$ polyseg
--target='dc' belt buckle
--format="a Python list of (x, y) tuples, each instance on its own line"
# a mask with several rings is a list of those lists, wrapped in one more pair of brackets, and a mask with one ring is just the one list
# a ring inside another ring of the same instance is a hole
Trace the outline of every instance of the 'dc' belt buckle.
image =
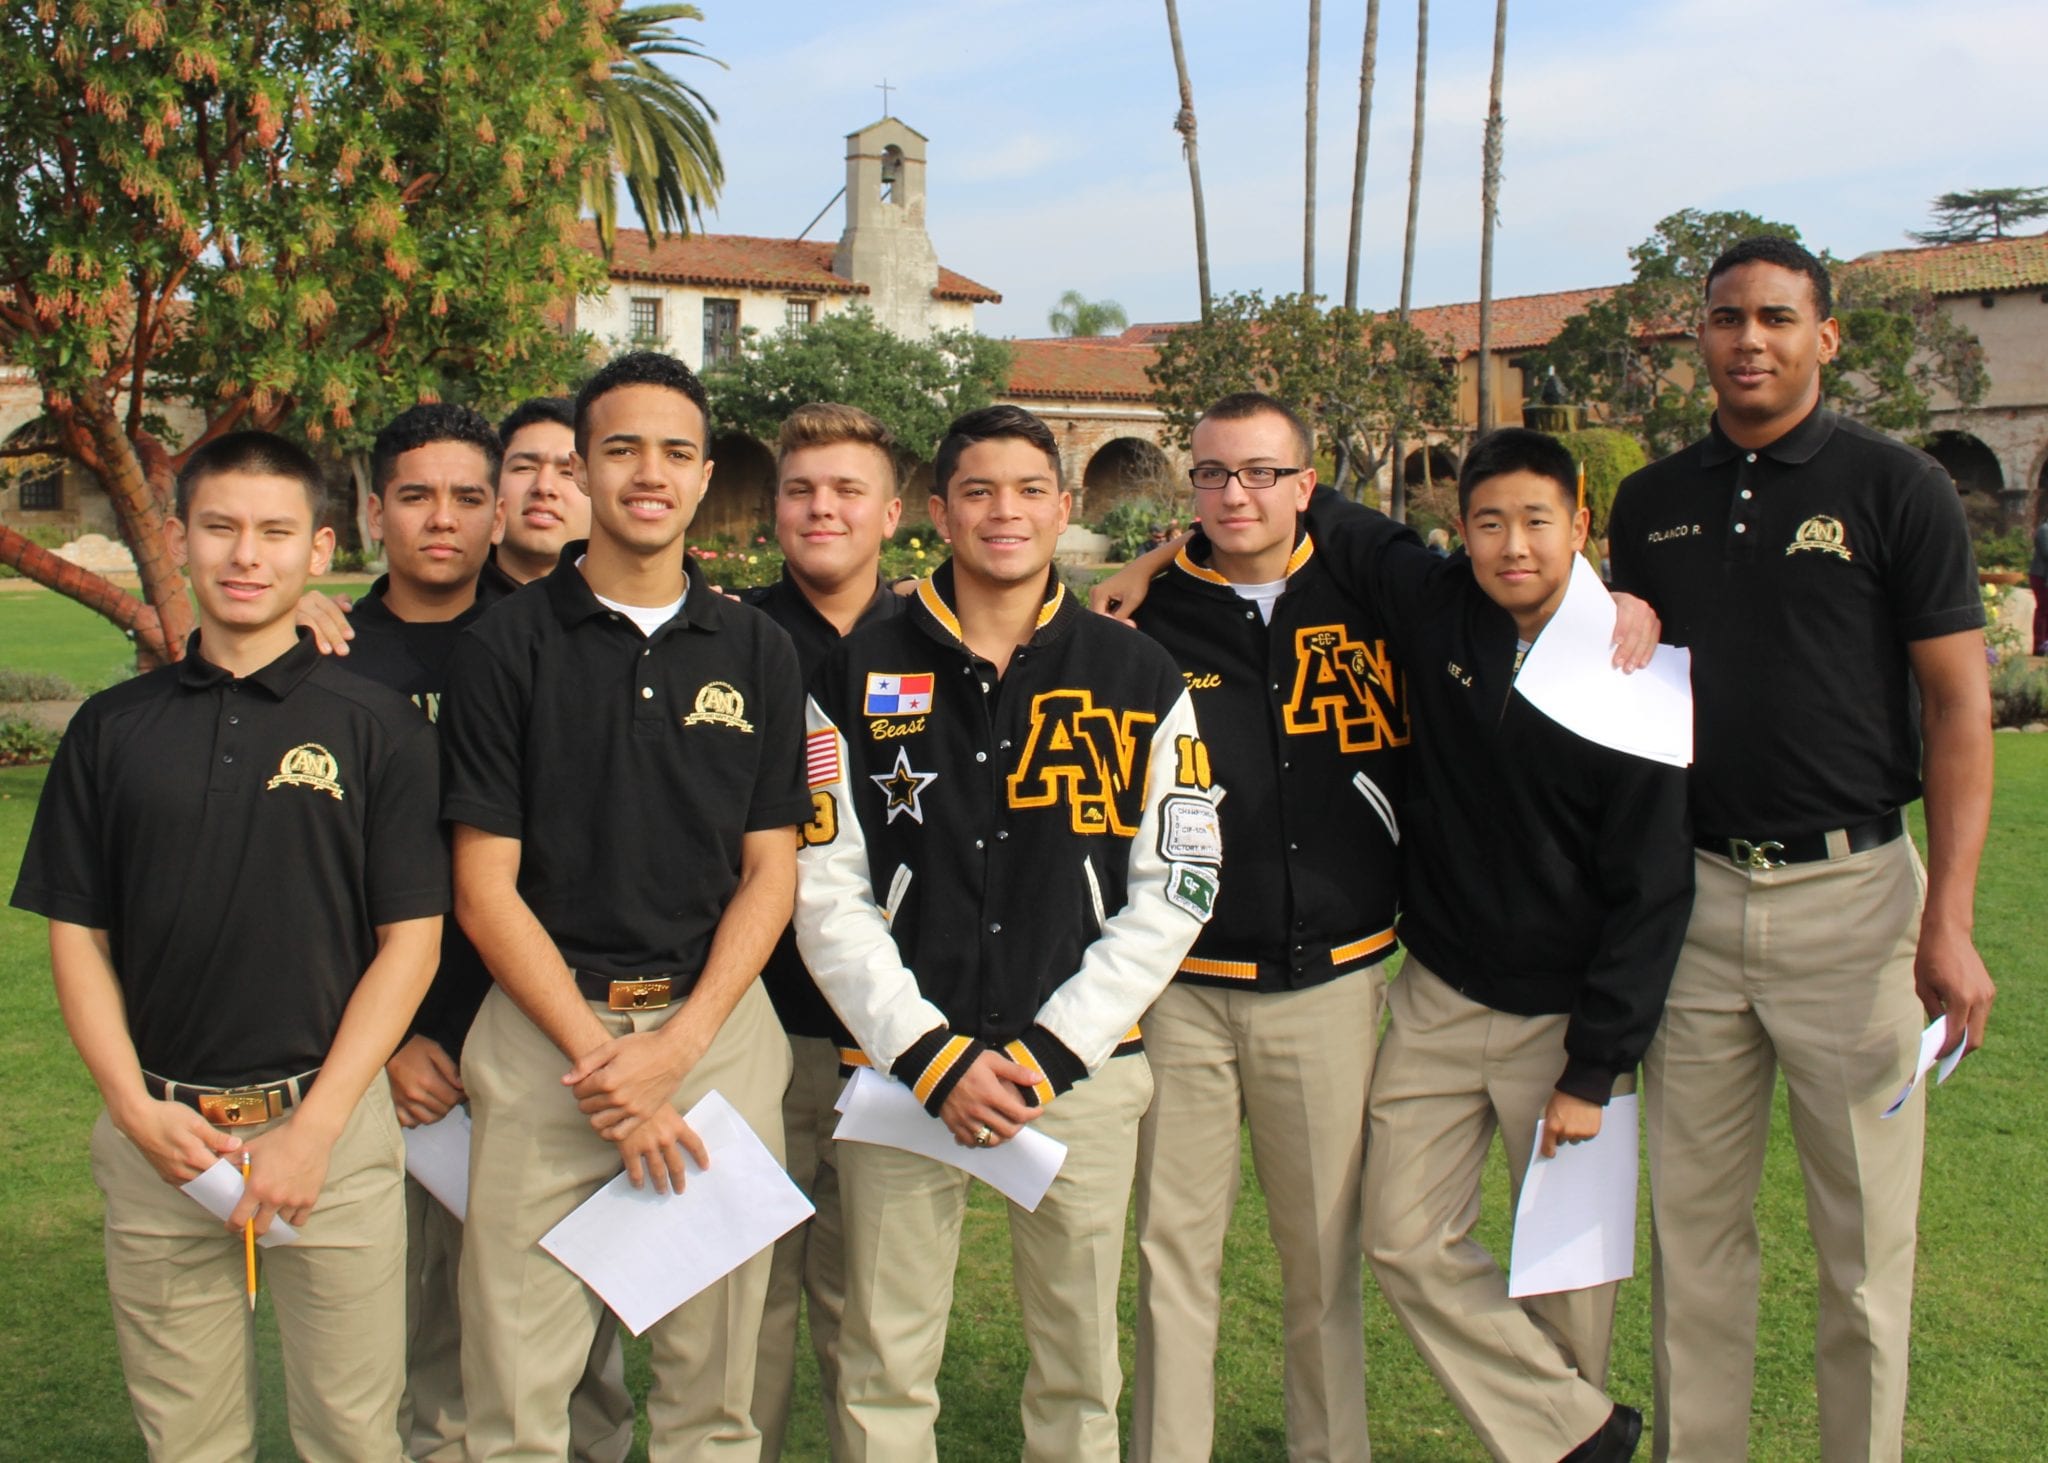
[(241, 1088), (219, 1093), (196, 1094), (197, 1109), (206, 1121), (220, 1127), (236, 1127), (260, 1124), (282, 1114), (282, 1103), (278, 1091), (258, 1088)]
[(1729, 842), (1729, 857), (1735, 864), (1755, 870), (1761, 870), (1785, 866), (1786, 860), (1773, 858), (1772, 854), (1783, 854), (1784, 844), (1773, 840), (1754, 842), (1745, 839), (1731, 838)]
[(672, 985), (671, 977), (646, 980), (614, 980), (609, 984), (608, 1008), (615, 1011), (628, 1011), (661, 1009), (670, 1004)]

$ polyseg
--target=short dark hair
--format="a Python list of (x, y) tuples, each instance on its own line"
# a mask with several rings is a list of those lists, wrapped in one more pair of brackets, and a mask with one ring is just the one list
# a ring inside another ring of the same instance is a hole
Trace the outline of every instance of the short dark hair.
[(510, 442), (518, 432), (536, 423), (551, 422), (575, 430), (575, 404), (574, 398), (560, 396), (533, 397), (514, 407), (500, 422), (497, 429), (501, 449), (509, 449)]
[(653, 385), (680, 393), (697, 406), (703, 418), (706, 442), (701, 445), (708, 457), (711, 431), (711, 415), (707, 392), (698, 377), (686, 364), (663, 352), (637, 351), (620, 355), (603, 366), (584, 383), (575, 398), (572, 424), (578, 454), (586, 452), (589, 411), (596, 400), (613, 391), (635, 385)]
[(468, 406), (437, 402), (418, 404), (401, 413), (377, 433), (372, 450), (371, 491), (381, 498), (393, 474), (397, 458), (407, 452), (446, 440), (472, 446), (484, 455), (487, 469), (486, 480), (494, 492), (502, 454), (501, 440), (486, 418)]
[(1568, 511), (1579, 508), (1578, 465), (1565, 445), (1552, 435), (1526, 428), (1506, 427), (1489, 432), (1474, 443), (1460, 470), (1458, 482), (1459, 510), (1461, 517), (1467, 512), (1471, 495), (1484, 482), (1512, 472), (1527, 471), (1550, 480), (1558, 486)]
[(1212, 403), (1202, 412), (1195, 425), (1211, 420), (1222, 421), (1242, 420), (1268, 413), (1279, 416), (1287, 422), (1295, 437), (1302, 466), (1312, 466), (1314, 455), (1314, 436), (1308, 425), (1297, 411), (1277, 398), (1259, 391), (1243, 391), (1229, 394)]
[(1044, 453), (1052, 467), (1055, 480), (1063, 484), (1058, 448), (1052, 432), (1045, 422), (1024, 408), (1000, 403), (955, 417), (940, 443), (934, 461), (934, 494), (946, 498), (949, 484), (962, 453), (983, 441), (1010, 439), (1026, 441)]
[(174, 515), (181, 521), (188, 521), (191, 500), (198, 484), (208, 477), (236, 472), (288, 478), (299, 483), (308, 499), (314, 529), (323, 525), (327, 507), (327, 495), (321, 471), (311, 456), (298, 445), (274, 433), (253, 430), (226, 434), (198, 448), (179, 471), (174, 484)]
[(1750, 263), (1768, 263), (1808, 277), (1821, 321), (1832, 315), (1833, 297), (1830, 275), (1823, 262), (1793, 239), (1778, 235), (1752, 235), (1741, 240), (1721, 253), (1709, 268), (1702, 296), (1710, 295), (1715, 279), (1735, 268)]

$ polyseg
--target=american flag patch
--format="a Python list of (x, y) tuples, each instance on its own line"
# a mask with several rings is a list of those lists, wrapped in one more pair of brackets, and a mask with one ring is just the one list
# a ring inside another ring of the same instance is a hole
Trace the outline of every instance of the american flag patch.
[(841, 769), (838, 737), (834, 731), (824, 730), (807, 734), (805, 747), (808, 788), (816, 788), (832, 784), (839, 780)]
[(869, 673), (866, 678), (864, 705), (864, 714), (870, 716), (910, 715), (927, 713), (931, 709), (935, 678), (933, 674), (891, 674)]

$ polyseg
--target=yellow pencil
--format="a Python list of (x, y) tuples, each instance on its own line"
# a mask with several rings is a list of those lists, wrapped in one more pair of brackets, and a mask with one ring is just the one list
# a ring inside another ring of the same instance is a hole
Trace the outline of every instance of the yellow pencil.
[[(244, 1221), (246, 1290), (248, 1307), (252, 1313), (256, 1307), (257, 1294), (256, 1240), (252, 1217)], [(246, 1189), (250, 1171), (250, 1161), (246, 1149), (241, 1156), (241, 1167)]]

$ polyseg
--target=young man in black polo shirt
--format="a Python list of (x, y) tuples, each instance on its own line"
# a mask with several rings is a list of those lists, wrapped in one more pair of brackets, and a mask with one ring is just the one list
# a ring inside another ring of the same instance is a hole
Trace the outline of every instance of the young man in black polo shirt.
[[(778, 1155), (789, 1048), (756, 976), (790, 914), (797, 826), (810, 812), (801, 772), (801, 683), (789, 639), (758, 613), (707, 590), (684, 552), (684, 534), (711, 477), (707, 400), (695, 375), (667, 356), (634, 352), (600, 369), (577, 398), (577, 468), (592, 502), (592, 539), (569, 547), (543, 586), (496, 606), (457, 647), (441, 712), (447, 764), (443, 815), (454, 824), (457, 912), (495, 978), (465, 1045), (462, 1074), (473, 1117), (470, 1205), (461, 1274), (469, 1458), (561, 1456), (568, 1446), (568, 1404), (603, 1303), (536, 1241), (619, 1171), (664, 1192), (684, 1183), (683, 1149), (705, 1156), (681, 1114), (714, 1086)], [(649, 1409), (655, 1458), (757, 1457), (760, 1439), (749, 1418), (757, 1333), (770, 1257), (764, 1252), (656, 1324)]]
[[(342, 665), (408, 696), (434, 720), (457, 638), (518, 585), (491, 564), (492, 537), (504, 525), (500, 433), (471, 408), (438, 403), (412, 407), (380, 431), (373, 445), (368, 521), (371, 537), (384, 545), (388, 570), (348, 612), (354, 635)], [(460, 1457), (464, 1427), (457, 1286), (462, 1222), (410, 1176), (407, 1182), (407, 1391), (400, 1413), (400, 1432), (415, 1463), (438, 1463)], [(492, 980), (473, 947), (452, 918), (444, 923), (440, 966), (406, 1040), (385, 1066), (399, 1120), (407, 1127), (438, 1121), (465, 1100), (458, 1067), (466, 1033)], [(632, 1446), (633, 1402), (626, 1388), (616, 1321), (606, 1314), (572, 1410), (572, 1455), (592, 1463), (617, 1463)]]
[[(1035, 1212), (1009, 1212), (1023, 1325), (1033, 1358), (1022, 1401), (1026, 1458), (1081, 1463), (1118, 1457), (1116, 1296), (1138, 1123), (1153, 1090), (1135, 1028), (1213, 908), (1217, 887), (1214, 788), (1188, 693), (1163, 649), (1089, 615), (1050, 570), (1069, 509), (1050, 429), (1021, 408), (993, 407), (957, 418), (937, 452), (931, 513), (953, 556), (917, 590), (910, 612), (850, 636), (813, 686), (807, 759), (815, 806), (805, 837), (797, 935), (806, 965), (860, 1045), (854, 1056), (901, 1080), (962, 1145), (997, 1146), (1030, 1122), (1069, 1146), (1061, 1170)], [(846, 1300), (840, 1333), (838, 1406), (846, 1458), (906, 1463), (935, 1458), (936, 1387), (968, 1181), (963, 1171), (899, 1149), (847, 1143), (838, 1155), (846, 1237)]]
[(1136, 1196), (1140, 1274), (1132, 1458), (1207, 1459), (1212, 1447), (1222, 1251), (1241, 1168), (1239, 1126), (1247, 1122), (1282, 1273), (1289, 1456), (1307, 1459), (1368, 1459), (1359, 1224), (1366, 1104), (1382, 994), (1378, 963), (1392, 952), (1408, 699), (1377, 624), (1332, 580), (1300, 518), (1316, 482), (1308, 428), (1274, 397), (1245, 392), (1213, 403), (1194, 427), (1192, 480), (1202, 527), (1153, 586), (1135, 622), (1173, 655), (1195, 700), (1218, 781), (1230, 790), (1219, 809), (1231, 876), (1214, 915), (1143, 1024), (1157, 1092), (1141, 1126)]
[[(807, 682), (847, 633), (901, 613), (909, 602), (879, 582), (881, 547), (894, 532), (902, 510), (894, 436), (882, 422), (855, 407), (828, 403), (803, 406), (784, 421), (778, 445), (777, 540), (786, 558), (782, 580), (745, 596), (790, 634)], [(811, 1344), (818, 1361), (826, 1424), (837, 1458), (837, 1331), (844, 1298), (842, 1229), (833, 1132), (837, 1124), (836, 1101), (842, 1088), (840, 1049), (853, 1043), (802, 965), (792, 930), (786, 930), (761, 975), (790, 1041), (794, 1072), (782, 1106), (789, 1172), (815, 1205), (816, 1215), (778, 1241), (763, 1319), (752, 1414), (763, 1435), (763, 1463), (781, 1457), (794, 1372), (798, 1311), (806, 1297)]]
[(503, 454), (498, 483), (504, 513), (502, 533), (492, 555), (492, 567), (513, 586), (534, 582), (552, 573), (566, 544), (586, 540), (590, 530), (590, 501), (577, 480), (574, 464), (574, 402), (565, 397), (536, 397), (517, 405), (498, 425)]
[[(1774, 1069), (1783, 1067), (1818, 1261), (1820, 1449), (1827, 1459), (1896, 1459), (1901, 1452), (1925, 1107), (1924, 1091), (1887, 1122), (1882, 1115), (1913, 1071), (1922, 1021), (1945, 1013), (1948, 1046), (1981, 1044), (1994, 987), (1972, 942), (1974, 881), (1989, 814), (1993, 763), (1982, 611), (1966, 526), (1953, 484), (1934, 461), (1821, 406), (1821, 371), (1840, 341), (1825, 267), (1790, 240), (1753, 237), (1725, 252), (1710, 269), (1698, 342), (1717, 402), (1711, 435), (1624, 482), (1610, 524), (1615, 582), (1655, 605), (1673, 642), (1691, 647), (1698, 755), (1690, 778), (1698, 895), (1664, 1019), (1644, 1069), (1653, 1205), (1658, 1458), (1731, 1458), (1747, 1453), (1759, 1266), (1755, 1208), (1769, 1128)], [(1929, 847), (1924, 874), (1899, 810), (1924, 792)]]
[[(403, 699), (327, 663), (292, 626), (297, 599), (332, 551), (317, 468), (298, 447), (266, 433), (236, 433), (205, 445), (180, 472), (169, 536), (191, 575), (200, 626), (181, 661), (91, 698), (72, 723), (47, 782), (12, 902), (50, 919), (52, 967), (65, 1022), (107, 1104), (92, 1135), (94, 1177), (106, 1195), (106, 1268), (129, 1393), (152, 1458), (254, 1457), (255, 1356), (249, 1339), (241, 1225), (282, 1219), (300, 1230), (296, 1242), (265, 1251), (263, 1272), (277, 1309), (294, 1442), (304, 1456), (396, 1460), (403, 1371), (404, 1220), (400, 1139), (380, 1067), (402, 1036), (433, 971), (448, 890), (446, 856), (431, 811), (438, 789), (433, 731)], [(225, 1228), (177, 1188), (225, 1157), (248, 1168), (248, 1187)]]

